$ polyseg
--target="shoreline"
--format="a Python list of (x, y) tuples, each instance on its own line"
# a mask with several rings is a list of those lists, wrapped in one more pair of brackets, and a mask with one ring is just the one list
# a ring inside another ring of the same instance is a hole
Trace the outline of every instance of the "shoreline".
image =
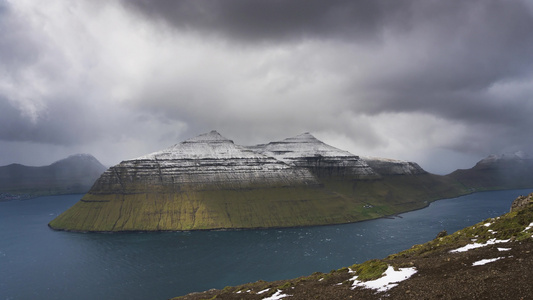
[[(62, 193), (42, 194), (20, 193), (21, 194), (15, 193), (15, 194), (8, 192), (0, 192), (0, 202), (23, 201), (30, 200), (42, 197), (58, 196), (69, 195), (85, 195), (88, 191), (84, 192), (72, 192)], [(16, 198), (11, 198), (7, 199), (3, 197), (5, 196), (12, 197), (18, 197)]]

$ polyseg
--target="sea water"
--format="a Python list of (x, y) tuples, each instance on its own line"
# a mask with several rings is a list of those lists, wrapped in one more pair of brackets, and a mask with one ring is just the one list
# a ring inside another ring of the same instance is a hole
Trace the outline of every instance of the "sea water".
[(488, 218), (508, 212), (512, 202), (517, 196), (532, 193), (532, 189), (484, 192), (434, 202), (427, 208), (402, 214), (392, 219), (380, 219), (350, 224), (283, 229), (142, 233), (77, 233), (53, 231), (47, 227), (47, 223), (80, 199), (82, 195), (71, 195), (44, 197), (21, 201), (0, 202), (0, 299), (165, 299), (193, 292), (263, 280), (276, 280), (308, 275), (317, 271), (326, 272), (374, 258), (381, 258), (432, 239), (443, 229), (450, 233)]

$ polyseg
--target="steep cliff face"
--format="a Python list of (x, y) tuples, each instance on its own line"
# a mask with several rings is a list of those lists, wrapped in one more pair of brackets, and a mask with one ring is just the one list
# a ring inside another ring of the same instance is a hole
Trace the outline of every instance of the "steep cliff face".
[(413, 175), (426, 174), (427, 172), (421, 168), (417, 163), (384, 158), (370, 157), (363, 157), (362, 159), (374, 170), (381, 175)]
[(91, 190), (77, 204), (50, 223), (51, 227), (57, 229), (85, 231), (174, 230), (233, 228), (281, 227), (348, 222), (358, 218), (353, 209), (347, 209), (351, 201), (323, 189), (312, 173), (307, 168), (298, 168), (240, 146), (212, 131), (157, 152), (135, 159), (125, 161), (107, 170), (97, 181)]
[(300, 135), (264, 145), (258, 145), (250, 148), (255, 151), (270, 156), (287, 163), (302, 168), (307, 168), (320, 178), (340, 176), (361, 179), (378, 177), (375, 171), (363, 160), (347, 151), (341, 150), (326, 144), (319, 140), (309, 133), (305, 133)]
[(230, 140), (223, 137), (215, 130), (175, 145), (164, 150), (134, 159), (124, 161), (106, 171), (95, 184), (95, 187), (91, 190), (92, 194), (122, 193), (127, 194), (140, 193), (149, 190), (156, 190), (170, 192), (178, 192), (184, 189), (189, 190), (236, 189), (278, 186), (317, 185), (318, 183), (314, 177), (308, 170), (295, 168), (273, 158), (262, 155), (240, 146), (236, 145)]
[[(126, 161), (108, 169), (96, 182), (89, 192), (75, 205), (48, 224), (55, 229), (82, 231), (117, 231), (192, 230), (230, 228), (254, 228), (303, 226), (354, 222), (423, 207), (431, 200), (457, 195), (461, 192), (440, 176), (423, 173), (413, 164), (390, 170), (383, 176), (374, 171), (364, 160), (350, 153), (325, 144), (308, 133), (281, 141), (253, 147), (241, 147), (213, 131), (175, 145), (164, 150)], [(416, 174), (420, 176), (388, 176), (392, 174)]]

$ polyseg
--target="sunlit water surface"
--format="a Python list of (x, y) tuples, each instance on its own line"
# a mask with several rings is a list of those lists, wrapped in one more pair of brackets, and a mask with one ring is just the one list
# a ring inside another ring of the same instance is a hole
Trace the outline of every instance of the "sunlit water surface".
[(395, 219), (380, 219), (351, 224), (287, 229), (153, 233), (74, 233), (53, 231), (46, 226), (48, 222), (79, 200), (82, 195), (44, 197), (23, 201), (0, 202), (0, 299), (166, 299), (192, 292), (256, 281), (286, 279), (310, 274), (317, 271), (326, 272), (373, 258), (381, 258), (434, 238), (439, 231), (446, 230), (450, 233), (488, 218), (508, 212), (511, 203), (517, 196), (531, 193), (532, 189), (485, 192), (435, 202), (425, 209), (406, 213)]

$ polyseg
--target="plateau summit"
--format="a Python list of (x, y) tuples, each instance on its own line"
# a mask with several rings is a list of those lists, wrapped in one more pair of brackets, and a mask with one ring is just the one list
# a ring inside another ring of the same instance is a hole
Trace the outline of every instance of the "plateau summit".
[(317, 177), (344, 176), (351, 176), (355, 178), (374, 178), (379, 176), (364, 160), (346, 151), (341, 150), (328, 145), (320, 141), (309, 133), (305, 133), (288, 139), (263, 145), (258, 145), (250, 148), (262, 154), (273, 157), (290, 165), (311, 170)]

